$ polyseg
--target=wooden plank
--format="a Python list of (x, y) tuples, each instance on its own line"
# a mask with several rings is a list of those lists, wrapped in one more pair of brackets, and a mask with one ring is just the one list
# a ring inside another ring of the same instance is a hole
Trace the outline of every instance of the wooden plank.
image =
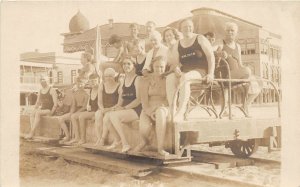
[(58, 157), (61, 157), (66, 160), (95, 167), (114, 172), (123, 173), (128, 173), (135, 176), (142, 172), (154, 170), (157, 170), (158, 166), (157, 165), (130, 161), (114, 158), (96, 154), (94, 154), (87, 152), (81, 148), (75, 148), (55, 147), (43, 147), (35, 149), (37, 150), (35, 151), (40, 154)]
[(85, 144), (81, 146), (93, 152), (109, 155), (111, 155), (117, 157), (126, 158), (132, 160), (137, 160), (143, 161), (154, 162), (160, 164), (164, 164), (165, 161), (169, 161), (167, 162), (170, 163), (173, 161), (176, 162), (180, 160), (183, 161), (188, 161), (186, 157), (180, 157), (174, 154), (172, 154), (165, 156), (160, 155), (155, 151), (146, 151), (140, 152), (128, 151), (127, 153), (123, 153), (119, 150), (121, 149), (111, 149), (109, 150), (104, 147), (95, 147), (94, 145), (90, 144)]

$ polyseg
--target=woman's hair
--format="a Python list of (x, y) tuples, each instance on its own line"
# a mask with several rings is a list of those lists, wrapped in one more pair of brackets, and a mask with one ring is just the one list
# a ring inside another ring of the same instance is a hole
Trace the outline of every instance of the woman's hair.
[(130, 61), (135, 67), (136, 63), (135, 59), (134, 59), (129, 56), (127, 56), (123, 59), (122, 64), (126, 61)]
[(176, 40), (179, 40), (180, 39), (180, 35), (177, 29), (171, 27), (167, 27), (163, 32), (162, 36), (163, 38), (163, 42), (166, 42), (165, 37), (165, 33), (170, 30), (171, 30), (174, 35)]
[(116, 43), (118, 43), (122, 41), (121, 37), (117, 36), (119, 35), (114, 34), (112, 36), (111, 34), (111, 38), (110, 36), (108, 43), (109, 42), (110, 45), (112, 45)]
[(154, 65), (155, 64), (159, 62), (163, 62), (166, 66), (167, 64), (167, 62), (165, 57), (163, 56), (158, 56), (152, 59), (152, 61), (151, 66), (152, 64), (152, 70)]
[(179, 21), (178, 26), (178, 30), (181, 31), (181, 27), (184, 22), (191, 21), (189, 22), (193, 23), (193, 20), (190, 18), (184, 18), (186, 19), (181, 19), (183, 20)]
[(88, 61), (92, 61), (93, 55), (90, 53), (85, 52), (81, 54), (83, 55), (82, 56), (86, 58)]
[(208, 32), (204, 34), (205, 37), (209, 36), (211, 38), (215, 38), (215, 33), (213, 32)]
[(159, 32), (155, 30), (153, 33), (151, 33), (149, 37), (150, 39), (154, 37), (155, 38), (157, 38), (160, 42), (162, 40), (162, 36), (161, 36), (160, 32)]
[(94, 73), (89, 76), (89, 80), (94, 79), (98, 79), (100, 77), (96, 74)]

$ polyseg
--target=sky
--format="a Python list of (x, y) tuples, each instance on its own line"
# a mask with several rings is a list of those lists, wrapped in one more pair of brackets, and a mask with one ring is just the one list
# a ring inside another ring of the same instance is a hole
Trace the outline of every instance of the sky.
[[(0, 67), (0, 99), (0, 116), (1, 132), (0, 136), (1, 150), (1, 171), (6, 171), (1, 173), (2, 177), (3, 186), (18, 186), (18, 157), (19, 137), (18, 130), (19, 118), (15, 116), (19, 113), (19, 57), (20, 53), (31, 51), (38, 48), (42, 52), (54, 52), (63, 53), (63, 47), (62, 49), (63, 37), (59, 34), (69, 32), (69, 22), (72, 16), (76, 14), (78, 10), (88, 19), (91, 27), (108, 23), (108, 19), (113, 18), (115, 22), (136, 22), (140, 24), (144, 24), (149, 20), (153, 20), (159, 26), (165, 26), (171, 22), (191, 15), (190, 11), (197, 8), (205, 7), (214, 8), (260, 25), (273, 32), (282, 35), (282, 43), (283, 53), (281, 62), (282, 66), (282, 84), (283, 86), (282, 119), (286, 128), (282, 131), (283, 135), (282, 159), (287, 161), (282, 164), (283, 171), (282, 176), (284, 186), (299, 186), (300, 166), (299, 158), (300, 152), (299, 146), (300, 138), (300, 129), (299, 127), (300, 115), (299, 105), (300, 101), (299, 93), (300, 71), (299, 55), (300, 43), (299, 27), (300, 19), (300, 2), (236, 2), (238, 1), (224, 2), (193, 1), (151, 2), (123, 2), (98, 2), (94, 1), (82, 2), (60, 1), (62, 2), (39, 2), (19, 1), (17, 2), (1, 2), (0, 21), (1, 36), (0, 41), (1, 46), (0, 55), (1, 62)], [(12, 176), (14, 180), (10, 180)]]
[(286, 4), (283, 5), (279, 3), (221, 2), (139, 2), (73, 2), (64, 1), (62, 2), (14, 2), (2, 3), (2, 16), (4, 19), (5, 30), (9, 30), (9, 36), (16, 44), (14, 52), (19, 53), (30, 51), (38, 49), (42, 52), (48, 52), (53, 51), (62, 53), (62, 47), (63, 37), (59, 34), (69, 32), (68, 26), (71, 18), (79, 9), (84, 16), (88, 19), (91, 27), (108, 23), (108, 19), (112, 18), (116, 22), (135, 22), (142, 24), (149, 20), (153, 20), (159, 26), (164, 26), (173, 21), (192, 15), (190, 11), (197, 8), (206, 7), (217, 9), (233, 15), (250, 21), (263, 26), (268, 29), (276, 33), (281, 34), (280, 28), (278, 25), (279, 18), (284, 11), (291, 7)]

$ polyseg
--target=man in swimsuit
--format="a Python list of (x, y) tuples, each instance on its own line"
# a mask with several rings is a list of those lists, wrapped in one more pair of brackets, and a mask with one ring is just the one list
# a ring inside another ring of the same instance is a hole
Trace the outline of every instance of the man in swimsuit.
[[(218, 57), (220, 57), (227, 60), (230, 70), (232, 80), (233, 79), (243, 79), (254, 78), (254, 76), (252, 76), (251, 70), (247, 67), (243, 65), (241, 57), (241, 49), (240, 44), (236, 43), (236, 39), (238, 31), (238, 27), (235, 23), (231, 22), (227, 22), (225, 25), (225, 38), (222, 45), (219, 46), (217, 51)], [(241, 109), (245, 112), (247, 117), (249, 116), (249, 112), (248, 109), (251, 104), (254, 100), (259, 94), (261, 90), (260, 86), (258, 81), (251, 81), (249, 85), (247, 86), (246, 91), (247, 99), (244, 99), (244, 101), (243, 105)], [(227, 104), (228, 100), (228, 89), (225, 89), (225, 104)]]

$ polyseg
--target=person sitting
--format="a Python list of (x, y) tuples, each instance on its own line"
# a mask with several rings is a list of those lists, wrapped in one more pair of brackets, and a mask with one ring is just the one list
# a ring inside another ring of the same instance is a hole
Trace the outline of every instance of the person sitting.
[(109, 44), (116, 48), (118, 51), (116, 56), (113, 61), (115, 63), (120, 63), (118, 64), (122, 63), (123, 60), (126, 56), (126, 52), (124, 44), (121, 38), (117, 35), (113, 34), (109, 39)]
[(174, 69), (174, 73), (167, 76), (167, 94), (169, 105), (172, 106), (173, 99), (175, 95), (176, 89), (178, 89), (178, 83), (184, 85), (180, 88), (179, 95), (179, 105), (178, 110), (174, 118), (174, 121), (180, 121), (184, 119), (184, 115), (186, 111), (187, 104), (191, 95), (190, 84), (186, 82), (187, 80), (196, 79), (206, 78), (206, 83), (212, 82), (214, 78), (215, 63), (215, 59), (211, 45), (207, 39), (202, 35), (200, 35), (193, 33), (194, 26), (192, 20), (188, 18), (180, 21), (179, 25), (179, 29), (182, 33), (183, 37), (178, 43), (176, 52), (174, 55), (174, 62), (178, 66)]
[(116, 80), (117, 72), (112, 68), (106, 68), (104, 72), (103, 77), (104, 75), (102, 84), (100, 84), (98, 91), (98, 105), (99, 107), (95, 114), (95, 127), (97, 139), (95, 146), (103, 146), (105, 143), (109, 130), (106, 125), (103, 124), (104, 118), (104, 116), (112, 110), (118, 102), (118, 100), (120, 92), (120, 83)]
[(91, 87), (88, 103), (87, 108), (87, 110), (85, 111), (80, 112), (79, 115), (78, 120), (79, 118), (80, 135), (80, 139), (78, 143), (78, 145), (81, 145), (85, 143), (86, 141), (86, 120), (92, 119), (95, 115), (95, 113), (98, 109), (98, 88), (99, 78), (97, 74), (93, 74), (89, 76), (89, 84)]
[(142, 73), (145, 77), (146, 76), (150, 73), (152, 72), (151, 65), (153, 58), (158, 57), (156, 56), (161, 56), (166, 57), (167, 55), (168, 49), (162, 42), (162, 38), (161, 34), (157, 31), (153, 31), (150, 35), (150, 40), (152, 44), (152, 48), (148, 51), (146, 58), (145, 64), (143, 68)]
[(156, 23), (152, 21), (147, 21), (145, 25), (146, 29), (145, 47), (145, 52), (148, 53), (149, 51), (150, 50), (151, 50), (153, 46), (151, 41), (151, 37), (150, 37), (154, 32), (155, 30), (156, 32)]
[(169, 74), (173, 72), (177, 65), (177, 64), (173, 62), (176, 62), (176, 59), (173, 59), (176, 54), (178, 43), (178, 42), (181, 38), (181, 36), (179, 32), (174, 28), (169, 27), (164, 30), (162, 35), (163, 37), (163, 41), (166, 45), (168, 47), (167, 56), (167, 66), (166, 70), (165, 75)]
[(144, 48), (144, 43), (141, 41), (135, 41), (133, 44), (132, 48), (131, 57), (135, 59), (136, 63), (135, 66), (136, 74), (139, 76), (143, 76), (143, 75), (142, 71), (145, 64), (146, 58), (146, 54)]
[[(135, 61), (129, 58), (128, 58), (123, 61), (123, 69), (125, 73), (125, 77), (123, 82), (120, 88), (120, 92), (118, 102), (116, 106), (114, 107), (112, 111), (105, 115), (107, 120), (107, 122), (104, 118), (104, 123), (108, 129), (113, 125), (113, 129), (115, 129), (118, 135), (117, 137), (114, 132), (114, 141), (112, 145), (107, 148), (112, 149), (118, 147), (122, 142), (122, 152), (128, 152), (131, 148), (128, 143), (122, 128), (125, 123), (130, 123), (138, 119), (142, 109), (140, 101), (139, 90), (139, 83), (140, 77), (136, 75), (135, 70)], [(120, 141), (121, 138), (121, 143)]]
[(147, 80), (146, 78), (140, 88), (142, 107), (142, 112), (140, 116), (139, 128), (139, 132), (142, 140), (140, 144), (136, 147), (135, 151), (139, 151), (146, 146), (149, 141), (148, 138), (152, 128), (154, 124), (155, 125), (157, 141), (157, 150), (159, 154), (165, 156), (170, 154), (164, 150), (164, 146), (165, 138), (167, 123), (169, 119), (170, 115), (166, 93), (166, 80), (164, 74), (166, 66), (166, 60), (161, 56), (154, 58), (152, 64), (153, 68), (153, 72)]
[(69, 130), (66, 124), (67, 121), (70, 121), (71, 114), (74, 112), (74, 106), (73, 108), (74, 103), (74, 100), (72, 91), (69, 89), (67, 90), (65, 90), (59, 94), (58, 95), (58, 106), (56, 110), (54, 115), (57, 116), (58, 121), (65, 135), (65, 136), (60, 142), (60, 143), (64, 143), (70, 140), (70, 135)]
[(87, 109), (87, 105), (89, 97), (85, 90), (84, 89), (85, 83), (86, 81), (80, 77), (77, 77), (76, 80), (76, 86), (77, 87), (73, 88), (74, 106), (73, 104), (74, 109), (71, 111), (74, 111), (71, 115), (70, 119), (71, 117), (72, 128), (74, 132), (74, 138), (67, 142), (65, 143), (67, 144), (78, 143), (80, 140), (80, 131), (78, 122), (80, 113)]
[(34, 135), (36, 128), (40, 125), (40, 121), (42, 116), (52, 116), (54, 113), (56, 109), (57, 105), (57, 95), (55, 89), (49, 86), (49, 78), (46, 76), (41, 76), (40, 79), (40, 83), (42, 87), (39, 92), (37, 100), (33, 111), (30, 116), (30, 122), (31, 128), (29, 134), (24, 138), (28, 139), (32, 139)]
[(125, 46), (125, 48), (127, 52), (127, 54), (131, 54), (133, 51), (136, 44), (136, 43), (140, 43), (141, 46), (142, 44), (142, 48), (145, 49), (145, 40), (141, 39), (139, 36), (139, 31), (140, 29), (138, 24), (136, 23), (132, 23), (132, 25), (131, 23), (129, 27), (130, 29), (130, 37), (125, 43), (126, 48)]
[(79, 76), (84, 79), (88, 79), (89, 76), (95, 72), (95, 68), (92, 64), (93, 55), (87, 52), (85, 52), (81, 54), (81, 63), (83, 66), (82, 68), (78, 70)]
[(213, 32), (208, 32), (204, 34), (204, 35), (208, 40), (212, 46), (213, 47), (213, 51), (216, 51), (218, 47), (219, 46), (215, 45), (216, 39), (215, 33)]
[[(223, 45), (218, 46), (217, 52), (218, 56), (224, 59), (228, 62), (229, 67), (232, 80), (233, 79), (254, 79), (254, 77), (251, 72), (250, 68), (247, 67), (243, 65), (241, 57), (241, 49), (240, 44), (236, 43), (236, 39), (238, 31), (238, 25), (232, 22), (228, 22), (226, 23), (225, 24), (225, 40), (224, 38)], [(244, 100), (242, 108), (246, 114), (247, 117), (249, 117), (249, 106), (259, 94), (261, 90), (261, 89), (258, 82), (253, 80), (250, 83), (246, 88), (246, 91), (247, 99)], [(225, 105), (228, 101), (228, 89), (225, 89)], [(222, 72), (224, 77), (228, 77), (228, 74), (226, 72)]]

